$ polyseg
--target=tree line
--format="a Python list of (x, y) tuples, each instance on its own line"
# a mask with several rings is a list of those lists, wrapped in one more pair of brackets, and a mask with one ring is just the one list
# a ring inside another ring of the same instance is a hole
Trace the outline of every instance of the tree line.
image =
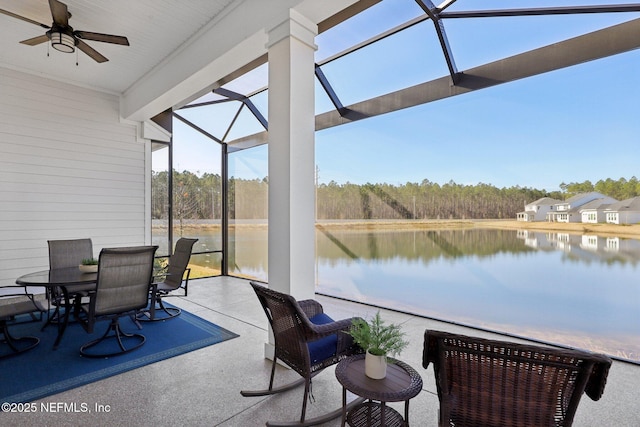
[(582, 182), (578, 182), (566, 184), (563, 181), (559, 186), (564, 193), (571, 195), (595, 191), (620, 201), (639, 196), (640, 194), (640, 181), (634, 176), (628, 180), (624, 178), (616, 180), (609, 178), (605, 180), (600, 180), (593, 184), (588, 180)]
[[(513, 219), (527, 204), (543, 197), (565, 200), (578, 193), (596, 191), (619, 200), (623, 200), (640, 195), (640, 183), (635, 176), (630, 179), (621, 178), (601, 180), (592, 185), (591, 181), (563, 183), (559, 185), (560, 190), (551, 192), (520, 186), (499, 188), (489, 184), (480, 183), (473, 185), (458, 184), (453, 181), (440, 185), (426, 179), (419, 183), (409, 183), (398, 185), (380, 183), (354, 184), (349, 182), (342, 184), (334, 182), (319, 184), (316, 189), (317, 220), (382, 219)], [(220, 175), (206, 173), (200, 176), (189, 171), (173, 172), (173, 207), (175, 220), (220, 219), (222, 215), (222, 180)], [(250, 180), (232, 177), (229, 181), (229, 211), (231, 219), (267, 219), (268, 205), (268, 178)], [(168, 172), (162, 171), (152, 173), (152, 218), (157, 219), (167, 219), (168, 205)]]

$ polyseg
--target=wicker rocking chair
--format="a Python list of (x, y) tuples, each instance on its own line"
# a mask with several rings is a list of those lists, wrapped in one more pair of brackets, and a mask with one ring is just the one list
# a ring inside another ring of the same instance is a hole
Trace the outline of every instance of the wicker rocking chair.
[(427, 330), (425, 334), (423, 367), (433, 363), (440, 406), (439, 426), (470, 427), (570, 427), (583, 392), (593, 400), (598, 400), (603, 393), (611, 361), (607, 356), (585, 352), (511, 343), (470, 337), (442, 332)]
[[(270, 421), (265, 424), (270, 427), (283, 426), (307, 426), (320, 424), (341, 416), (342, 408), (312, 419), (305, 420), (307, 402), (313, 377), (325, 368), (337, 363), (344, 358), (363, 351), (353, 341), (352, 337), (344, 332), (350, 329), (353, 319), (334, 321), (323, 312), (322, 305), (314, 300), (296, 301), (293, 297), (251, 282), (270, 324), (274, 334), (275, 344), (275, 351), (268, 390), (257, 391), (241, 391), (242, 396), (263, 396), (284, 392), (305, 383), (302, 411), (299, 421), (287, 422), (276, 422)], [(276, 362), (277, 358), (303, 377), (295, 382), (277, 388), (273, 387)], [(360, 403), (362, 399), (356, 399), (349, 407)]]

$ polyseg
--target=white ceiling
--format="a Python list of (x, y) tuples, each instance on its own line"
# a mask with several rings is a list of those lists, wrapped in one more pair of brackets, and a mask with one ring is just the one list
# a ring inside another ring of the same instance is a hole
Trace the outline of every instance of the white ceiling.
[[(45, 43), (35, 46), (23, 45), (19, 41), (42, 35), (47, 30), (38, 26), (0, 13), (0, 66), (40, 75), (57, 80), (119, 94), (124, 92), (166, 58), (177, 50), (204, 26), (239, 0), (112, 0), (105, 1), (88, 0), (63, 0), (72, 16), (69, 23), (76, 30), (127, 36), (130, 47), (92, 41), (86, 41), (89, 45), (108, 58), (109, 62), (97, 63), (82, 52), (70, 54), (58, 52)], [(0, 0), (0, 8), (50, 26), (52, 19), (47, 0)]]

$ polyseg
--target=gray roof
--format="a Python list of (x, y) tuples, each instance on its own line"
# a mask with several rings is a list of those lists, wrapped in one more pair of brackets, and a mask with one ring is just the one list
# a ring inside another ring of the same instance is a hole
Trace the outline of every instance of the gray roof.
[(569, 204), (573, 202), (578, 201), (590, 195), (597, 196), (597, 198), (604, 198), (608, 196), (606, 196), (598, 192), (590, 192), (586, 193), (580, 193), (575, 195), (571, 197), (562, 203)]
[(554, 204), (562, 203), (562, 201), (548, 197), (543, 197), (533, 202), (529, 203), (529, 205), (556, 205)]
[(576, 208), (577, 209), (581, 211), (584, 210), (590, 210), (605, 209), (610, 206), (610, 203), (603, 203), (603, 199), (596, 199), (582, 205)]
[(609, 211), (640, 211), (640, 196), (635, 197), (611, 204), (606, 210)]

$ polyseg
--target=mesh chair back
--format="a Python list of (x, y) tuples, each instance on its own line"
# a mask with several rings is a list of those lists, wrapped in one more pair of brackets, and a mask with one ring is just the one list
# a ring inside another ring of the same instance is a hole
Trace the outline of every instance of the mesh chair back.
[(71, 240), (48, 240), (49, 252), (49, 265), (50, 269), (55, 269), (76, 267), (81, 264), (82, 260), (94, 257), (93, 256), (92, 242), (91, 239), (75, 239)]
[(147, 306), (150, 285), (152, 280), (154, 256), (157, 246), (143, 246), (139, 247), (103, 249), (100, 254), (95, 300), (95, 316), (119, 313), (141, 309)]
[(611, 360), (606, 356), (571, 350), (563, 350), (469, 337), (436, 331), (426, 331), (423, 358), (423, 367), (433, 362), (440, 405), (440, 426), (530, 427), (571, 426), (582, 393), (586, 391), (592, 399), (597, 400), (602, 394)]
[(165, 284), (174, 289), (176, 289), (180, 287), (184, 273), (187, 268), (191, 255), (193, 246), (198, 239), (181, 238), (177, 241), (174, 253), (169, 257), (168, 270), (167, 268), (168, 275), (164, 281)]

